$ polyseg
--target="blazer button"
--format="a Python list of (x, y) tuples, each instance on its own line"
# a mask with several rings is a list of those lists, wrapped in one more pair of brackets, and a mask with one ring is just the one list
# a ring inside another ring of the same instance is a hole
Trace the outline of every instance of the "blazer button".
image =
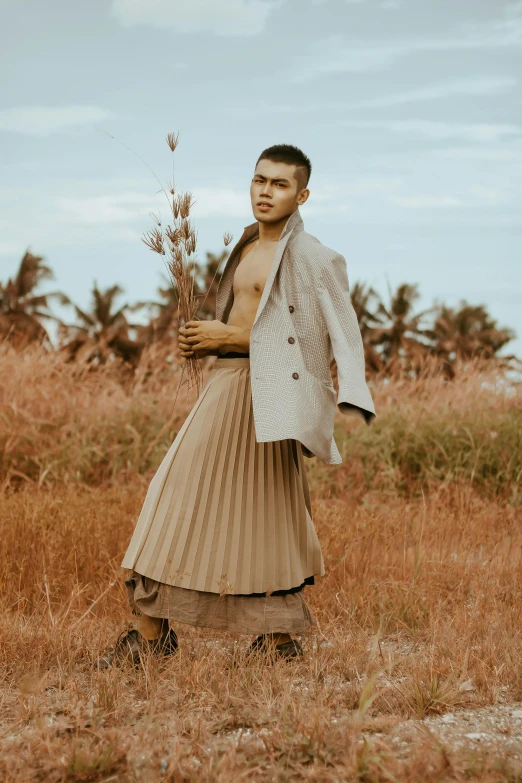
[(293, 372), (295, 373), (292, 373), (292, 377), (293, 379), (297, 379), (299, 378), (299, 374), (297, 372)]
[(294, 306), (290, 305), (289, 306), (289, 310), (292, 314), (294, 311)]
[(288, 339), (288, 341), (290, 344), (294, 344), (295, 343), (295, 339), (294, 338), (290, 336)]

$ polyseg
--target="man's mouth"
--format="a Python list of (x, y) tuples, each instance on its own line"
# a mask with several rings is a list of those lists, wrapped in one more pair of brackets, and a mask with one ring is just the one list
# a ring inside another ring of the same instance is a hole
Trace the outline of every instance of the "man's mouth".
[(267, 202), (259, 202), (258, 201), (257, 206), (262, 209), (267, 208), (272, 208), (273, 205), (272, 205)]

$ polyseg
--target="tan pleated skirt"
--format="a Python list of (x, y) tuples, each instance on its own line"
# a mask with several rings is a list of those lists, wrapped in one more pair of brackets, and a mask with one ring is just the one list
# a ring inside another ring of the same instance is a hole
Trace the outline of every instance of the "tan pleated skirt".
[(311, 516), (310, 497), (300, 442), (290, 439), (265, 443), (256, 442), (251, 395), (250, 360), (246, 358), (216, 358), (200, 395), (152, 479), (122, 566), (159, 583), (220, 595), (266, 593), (298, 587), (311, 575), (324, 575), (323, 557)]

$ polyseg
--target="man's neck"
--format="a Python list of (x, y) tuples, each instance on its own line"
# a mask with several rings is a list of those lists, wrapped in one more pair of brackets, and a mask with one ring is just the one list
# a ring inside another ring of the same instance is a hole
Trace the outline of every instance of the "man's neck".
[(259, 245), (270, 244), (279, 241), (279, 239), (286, 223), (291, 215), (287, 215), (279, 221), (272, 223), (263, 223), (258, 220), (259, 230)]

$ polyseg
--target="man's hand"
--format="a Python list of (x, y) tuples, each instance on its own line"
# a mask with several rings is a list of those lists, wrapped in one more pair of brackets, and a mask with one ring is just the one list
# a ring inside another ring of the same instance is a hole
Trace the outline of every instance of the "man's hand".
[(184, 327), (179, 327), (178, 331), (179, 335), (179, 346), (181, 354), (185, 358), (190, 358), (194, 356), (200, 358), (212, 354), (217, 354), (219, 348), (223, 347), (227, 342), (230, 337), (230, 327), (217, 320), (208, 321), (206, 320), (201, 321), (191, 320), (186, 323)]

